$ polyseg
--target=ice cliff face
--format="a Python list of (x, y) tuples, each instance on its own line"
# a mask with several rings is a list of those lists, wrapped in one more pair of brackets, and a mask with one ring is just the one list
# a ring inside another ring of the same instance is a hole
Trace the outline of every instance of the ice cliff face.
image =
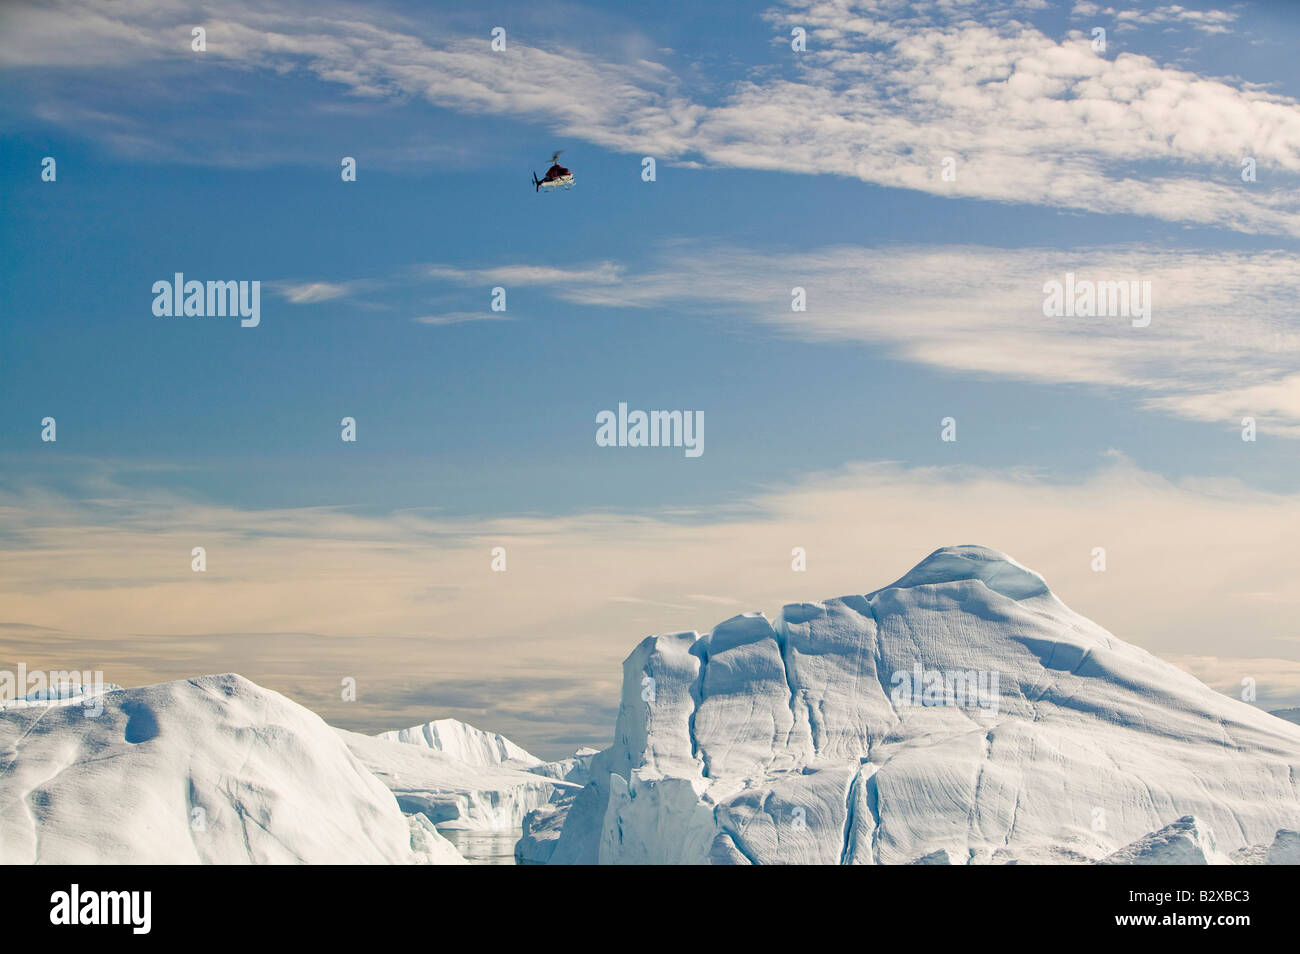
[(570, 787), (557, 790), (549, 803), (532, 810), (523, 817), (520, 831), (522, 836), (516, 844), (514, 853), (517, 864), (549, 864), (570, 810), (581, 787), (591, 783), (593, 761), (601, 754), (595, 749), (584, 747), (578, 750), (573, 757), (537, 767), (530, 771), (567, 782)]
[(339, 736), (314, 713), (239, 676), (220, 675), (104, 693), (102, 714), (92, 715), (81, 705), (62, 704), (17, 708), (0, 713), (0, 863), (104, 864), (267, 863), (464, 863), (457, 851), (430, 826), (407, 820), (383, 784), (351, 755)]
[[(950, 862), (1099, 861), (1151, 834), (1154, 840), (1129, 853), (1229, 852), (1273, 843), (1278, 832), (1300, 824), (1300, 728), (1218, 693), (1180, 670), (1119, 639), (1062, 605), (1039, 576), (992, 549), (956, 546), (937, 551), (894, 584), (867, 595), (788, 605), (774, 624), (758, 613), (733, 617), (702, 637), (692, 632), (649, 637), (628, 656), (614, 745), (593, 759), (591, 780), (573, 802), (551, 856), (551, 863), (908, 863), (942, 857)], [(1183, 816), (1196, 816), (1192, 833), (1177, 827)]]

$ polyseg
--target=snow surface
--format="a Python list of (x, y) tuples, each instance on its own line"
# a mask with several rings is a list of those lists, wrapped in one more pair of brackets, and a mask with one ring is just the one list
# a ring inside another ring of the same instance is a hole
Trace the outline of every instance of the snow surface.
[[(1217, 836), (1216, 860), (1238, 850), (1273, 843), (1279, 830), (1300, 828), (1300, 728), (1206, 687), (1192, 676), (1117, 638), (1060, 603), (1039, 575), (988, 548), (967, 546), (940, 549), (894, 584), (866, 595), (788, 605), (775, 623), (756, 613), (734, 617), (703, 636), (690, 632), (647, 637), (627, 659), (614, 745), (593, 759), (591, 778), (567, 811), (550, 863), (970, 863), (1099, 861), (1189, 815)], [(895, 675), (917, 667), (943, 672), (997, 675), (990, 705), (905, 705), (895, 696)], [(1161, 843), (1206, 843), (1180, 830)], [(553, 812), (531, 824), (551, 827)]]
[(0, 712), (0, 863), (106, 864), (267, 863), (464, 863), (455, 849), (430, 826), (406, 819), (384, 785), (355, 759), (334, 731), (312, 712), (237, 675), (226, 674), (105, 693), (103, 713), (94, 717), (81, 705), (44, 705)]
[(1212, 833), (1207, 830), (1192, 816), (1185, 816), (1158, 831), (1146, 835), (1102, 860), (1100, 864), (1117, 865), (1207, 865), (1215, 863), (1227, 863), (1217, 853)]
[(1300, 707), (1272, 710), (1271, 714), (1277, 717), (1293, 723), (1300, 724)]
[(486, 767), (507, 763), (520, 768), (545, 764), (540, 760), (501, 734), (483, 731), (458, 720), (446, 718), (403, 729), (380, 733), (378, 737), (384, 740), (409, 744), (440, 751), (466, 765)]
[(572, 757), (530, 767), (528, 771), (551, 778), (559, 779), (581, 786), (590, 781), (590, 772), (593, 759), (600, 753), (597, 749), (582, 746)]
[(1300, 865), (1300, 832), (1293, 830), (1280, 830), (1276, 835), (1274, 842), (1268, 849), (1264, 863), (1271, 865)]
[(106, 693), (120, 690), (124, 687), (112, 683), (102, 684), (61, 683), (55, 686), (25, 694), (22, 698), (0, 703), (0, 712), (16, 709), (58, 705), (81, 704), (88, 707), (92, 704), (88, 701)]

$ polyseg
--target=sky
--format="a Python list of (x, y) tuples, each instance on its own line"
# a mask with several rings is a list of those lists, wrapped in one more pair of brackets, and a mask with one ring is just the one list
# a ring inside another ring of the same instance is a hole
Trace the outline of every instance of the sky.
[[(547, 757), (610, 739), (623, 657), (647, 634), (710, 627), (733, 614), (883, 587), (941, 545), (984, 543), (1039, 571), (1070, 607), (1232, 694), (1250, 677), (1267, 708), (1300, 705), (1300, 583), (1293, 543), (1300, 520), (1300, 269), (1300, 81), (1294, 68), (1300, 9), (1287, 3), (1173, 4), (832, 0), (748, 5), (511, 4), (83, 2), (0, 5), (0, 668), (97, 668), (123, 686), (235, 670), (349, 728), (376, 731), (450, 715), (505, 734)], [(180, 272), (189, 280), (260, 281), (260, 321), (155, 315), (153, 285)], [(702, 413), (704, 449), (598, 446), (595, 416), (619, 406)], [(1151, 319), (1045, 315), (1045, 284), (1067, 278), (1148, 288)], [(538, 195), (531, 184), (559, 148), (574, 189)]]

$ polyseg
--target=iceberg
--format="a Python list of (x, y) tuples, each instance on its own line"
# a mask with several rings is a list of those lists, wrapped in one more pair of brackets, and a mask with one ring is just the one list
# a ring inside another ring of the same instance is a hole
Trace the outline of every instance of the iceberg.
[(1272, 844), (1268, 849), (1263, 862), (1269, 865), (1300, 865), (1300, 831), (1283, 829), (1278, 831)]
[(1149, 834), (1103, 859), (1098, 863), (1110, 865), (1206, 865), (1224, 862), (1218, 858), (1212, 833), (1205, 829), (1194, 816), (1185, 816), (1157, 831)]
[[(419, 814), (443, 831), (519, 831), (527, 813), (569, 790), (576, 792), (582, 785), (518, 767), (531, 761), (538, 770), (547, 766), (502, 736), (493, 736), (492, 753), (522, 753), (526, 760), (513, 755), (495, 762), (477, 742), (466, 747), (456, 744), (449, 751), (436, 745), (396, 740), (402, 733), (388, 732), (372, 737), (340, 729), (336, 731), (355, 757), (388, 788), (405, 814)], [(489, 734), (453, 720), (443, 720), (444, 739), (471, 740), (475, 732), (486, 738)], [(448, 722), (465, 729), (446, 732)], [(462, 761), (458, 756), (466, 755), (473, 761)]]
[(529, 812), (522, 821), (521, 836), (514, 846), (515, 863), (521, 865), (531, 864), (537, 865), (550, 863), (572, 803), (572, 799), (566, 799), (539, 807)]
[(500, 735), (448, 718), (373, 736), (332, 728), (304, 707), (234, 674), (95, 693), (76, 685), (30, 695), (0, 712), (0, 863), (466, 863), (455, 845), (492, 841), (477, 857), (523, 863), (679, 864), (1295, 864), (1300, 857), (1300, 726), (1224, 695), (1066, 608), (1039, 575), (992, 549), (967, 546), (940, 549), (892, 585), (868, 593), (786, 606), (774, 622), (758, 612), (736, 616), (708, 631), (648, 636), (627, 658), (613, 745), (547, 763)]
[(388, 741), (404, 743), (438, 751), (465, 765), (487, 767), (505, 764), (520, 768), (540, 766), (542, 761), (502, 735), (481, 730), (461, 721), (450, 718), (437, 720), (403, 729), (379, 733), (378, 738)]
[(1284, 709), (1272, 710), (1271, 714), (1277, 717), (1293, 723), (1300, 724), (1300, 707), (1293, 707)]
[(309, 710), (238, 675), (226, 674), (107, 692), (99, 715), (79, 705), (56, 704), (8, 709), (0, 714), (0, 864), (26, 864), (465, 863), (455, 848), (430, 825), (405, 818), (388, 789), (353, 757), (335, 731)]
[(124, 687), (111, 683), (59, 683), (52, 686), (30, 692), (16, 699), (6, 700), (0, 698), (0, 712), (14, 709), (79, 704), (87, 708), (94, 708), (93, 700), (107, 693), (120, 690)]
[(555, 863), (744, 864), (1085, 863), (1152, 856), (1220, 859), (1249, 846), (1272, 844), (1280, 831), (1300, 828), (1300, 799), (1294, 782), (1300, 763), (1300, 727), (1212, 690), (1184, 672), (1066, 608), (1040, 575), (988, 547), (961, 546), (938, 549), (895, 583), (867, 594), (786, 606), (775, 622), (758, 613), (739, 614), (706, 633), (672, 633), (648, 637), (626, 659), (614, 744), (591, 759), (590, 780), (567, 806), (558, 838), (537, 837), (556, 827), (556, 811), (533, 816), (523, 849)]
[(529, 812), (522, 820), (521, 837), (515, 845), (514, 856), (517, 864), (545, 864), (549, 863), (573, 803), (580, 789), (591, 781), (591, 766), (599, 753), (596, 749), (585, 747), (579, 749), (573, 757), (537, 767), (532, 771), (569, 782), (571, 787), (557, 791), (551, 802)]

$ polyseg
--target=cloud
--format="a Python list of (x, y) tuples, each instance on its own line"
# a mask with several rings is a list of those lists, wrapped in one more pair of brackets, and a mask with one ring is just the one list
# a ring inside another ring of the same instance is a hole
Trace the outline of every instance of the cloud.
[(1230, 26), (1239, 16), (1234, 12), (1214, 9), (1206, 10), (1189, 9), (1177, 4), (1169, 4), (1147, 10), (1133, 9), (1115, 11), (1108, 8), (1106, 12), (1111, 13), (1122, 23), (1151, 24), (1186, 24), (1199, 31), (1208, 34), (1222, 34), (1230, 32)]
[(1128, 8), (1118, 10), (1112, 6), (1103, 7), (1092, 0), (1076, 0), (1071, 10), (1071, 17), (1095, 17), (1099, 15), (1113, 19), (1119, 23), (1121, 29), (1134, 29), (1136, 24), (1149, 25), (1185, 25), (1204, 33), (1214, 35), (1232, 32), (1230, 27), (1238, 18), (1237, 12), (1214, 9), (1202, 10), (1187, 8), (1177, 4), (1169, 4), (1147, 9)]
[(1267, 710), (1294, 706), (1300, 697), (1300, 661), (1293, 659), (1181, 654), (1167, 654), (1165, 658), (1213, 688), (1240, 700), (1244, 689), (1243, 680), (1252, 680), (1256, 691), (1255, 705)]
[[(710, 115), (747, 150), (757, 143), (772, 155), (784, 143), (792, 167), (806, 171), (834, 169), (872, 181), (933, 192), (1215, 224), (1248, 231), (1300, 232), (1300, 205), (1280, 192), (1248, 192), (1232, 184), (1233, 173), (1244, 154), (1291, 174), (1300, 171), (1300, 109), (1294, 99), (1161, 65), (1149, 57), (1122, 52), (1110, 59), (1093, 53), (1088, 37), (1075, 31), (1058, 41), (1015, 19), (999, 24), (977, 23), (963, 6), (948, 19), (944, 5), (914, 7), (890, 0), (869, 0), (848, 4), (813, 1), (773, 17), (775, 23), (806, 26), (811, 40), (804, 77), (753, 86)], [(956, 159), (956, 182), (942, 184), (938, 172), (944, 155)], [(1135, 162), (1151, 166), (1145, 175), (1131, 172)], [(889, 19), (906, 9), (911, 17)]]
[[(1300, 524), (1300, 495), (1270, 494), (1233, 483), (1173, 483), (1117, 458), (1090, 480), (1071, 482), (969, 469), (858, 465), (768, 490), (688, 520), (633, 512), (445, 519), (405, 511), (370, 517), (333, 509), (244, 510), (165, 494), (99, 486), (96, 495), (74, 500), (40, 490), (0, 494), (0, 596), (10, 628), (3, 630), (6, 659), (39, 668), (98, 668), (123, 685), (232, 669), (310, 702), (332, 720), (373, 727), (445, 714), (448, 706), (472, 704), (455, 686), (495, 681), (542, 687), (532, 703), (535, 735), (545, 738), (551, 718), (571, 737), (582, 722), (589, 741), (607, 740), (621, 661), (647, 633), (709, 628), (734, 612), (761, 609), (774, 614), (784, 602), (866, 592), (891, 582), (939, 545), (979, 542), (1002, 550), (1042, 573), (1065, 602), (1125, 639), (1158, 653), (1295, 658), (1300, 581), (1294, 572), (1292, 528)], [(584, 722), (571, 691), (548, 713), (545, 685), (587, 684), (592, 714)], [(512, 700), (480, 691), (472, 702), (490, 729)], [(359, 708), (339, 701), (340, 680), (347, 675), (359, 680)], [(399, 721), (383, 706), (420, 685), (432, 687), (426, 697), (403, 697)], [(797, 545), (807, 551), (807, 572), (792, 572), (789, 553)], [(207, 549), (207, 573), (191, 572), (191, 548)], [(508, 571), (491, 572), (491, 549), (506, 547)], [(1092, 572), (1092, 549), (1106, 547), (1108, 570)], [(725, 607), (697, 594), (725, 594)]]
[[(383, 277), (361, 278), (345, 281), (275, 282), (273, 288), (292, 304), (316, 304), (352, 295), (363, 289), (368, 292), (368, 307), (392, 307), (380, 301), (386, 292), (405, 292), (433, 280), (468, 286), (598, 287), (619, 282), (623, 268), (608, 261), (581, 268), (566, 268), (525, 264), (475, 269), (436, 264), (400, 268)], [(509, 321), (514, 317), (504, 312), (457, 310), (419, 315), (410, 319), (415, 323), (440, 326), (486, 321)]]
[(312, 304), (335, 299), (349, 294), (351, 290), (347, 284), (324, 282), (309, 282), (298, 284), (283, 284), (277, 290), (290, 302), (294, 304)]
[[(220, 19), (204, 18), (196, 5), (176, 4), (159, 10), (94, 1), (79, 5), (75, 31), (68, 7), (18, 8), (0, 42), (0, 65), (120, 66), (188, 56), (188, 24), (202, 20), (208, 30), (209, 58), (237, 69), (303, 70), (358, 97), (387, 101), (415, 96), (457, 112), (519, 117), (546, 123), (559, 134), (623, 152), (730, 167), (832, 175), (937, 194), (1218, 226), (1241, 231), (1300, 235), (1300, 200), (1292, 186), (1300, 170), (1300, 101), (1245, 82), (1199, 75), (1129, 52), (1099, 57), (1081, 31), (1053, 38), (1023, 19), (1027, 6), (921, 3), (899, 0), (809, 0), (769, 12), (766, 18), (786, 36), (791, 25), (808, 28), (809, 48), (775, 70), (767, 63), (730, 82), (713, 102), (693, 100), (684, 81), (665, 66), (644, 59), (608, 60), (570, 46), (542, 47), (511, 39), (505, 52), (492, 53), (485, 38), (443, 37), (431, 24), (425, 36), (373, 9), (333, 6), (299, 17), (291, 6), (270, 14), (235, 6)], [(1166, 5), (1143, 15), (1218, 30), (1227, 16)], [(1236, 177), (1242, 156), (1254, 157), (1265, 174), (1249, 185)], [(947, 157), (956, 161), (956, 180), (944, 181), (940, 168)]]
[[(1195, 420), (1239, 426), (1242, 416), (1253, 416), (1270, 432), (1300, 437), (1300, 327), (1293, 306), (1300, 293), (1300, 278), (1290, 254), (1276, 251), (1232, 252), (1162, 250), (1135, 246), (1067, 249), (1033, 248), (1010, 250), (968, 245), (870, 248), (839, 246), (801, 251), (773, 251), (681, 241), (664, 244), (657, 261), (636, 271), (606, 263), (589, 268), (577, 267), (547, 276), (556, 296), (566, 302), (593, 307), (672, 307), (680, 311), (733, 315), (808, 341), (867, 343), (898, 359), (937, 368), (1024, 381), (1085, 384), (1132, 392), (1142, 407)], [(1150, 326), (1134, 327), (1132, 317), (1045, 317), (1045, 283), (1066, 281), (1069, 274), (1079, 281), (1150, 283)], [(503, 282), (529, 266), (507, 266), (473, 271), (443, 270), (438, 274), (476, 283)], [(792, 310), (792, 288), (806, 292), (806, 311)]]
[[(808, 341), (866, 344), (893, 358), (939, 369), (1028, 382), (1089, 385), (1131, 393), (1142, 409), (1235, 428), (1249, 415), (1265, 433), (1300, 438), (1300, 324), (1293, 306), (1300, 294), (1300, 276), (1291, 253), (1161, 249), (1142, 246), (1005, 249), (974, 245), (861, 247), (834, 246), (797, 251), (757, 249), (678, 239), (662, 244), (649, 264), (636, 268), (609, 260), (560, 268), (523, 263), (471, 268), (442, 264), (401, 268), (401, 284), (440, 281), (469, 286), (538, 286), (565, 303), (597, 308), (665, 308), (690, 313), (733, 316)], [(1045, 284), (1079, 282), (1149, 283), (1150, 325), (1134, 328), (1134, 317), (1045, 317)], [(412, 320), (434, 326), (506, 318), (503, 312), (453, 311), (420, 316)], [(347, 282), (297, 285), (303, 300), (322, 300), (336, 289), (393, 284), (394, 280), (359, 279)], [(793, 311), (791, 291), (804, 288), (807, 310)]]
[(1300, 373), (1295, 373), (1261, 384), (1241, 388), (1228, 387), (1202, 394), (1181, 394), (1168, 397), (1154, 397), (1147, 401), (1148, 406), (1202, 421), (1223, 420), (1228, 414), (1234, 418), (1250, 416), (1265, 420), (1289, 422), (1285, 431), (1295, 437), (1300, 427)]
[(435, 315), (425, 315), (411, 319), (417, 323), (440, 326), (482, 321), (492, 321), (511, 320), (511, 316), (504, 313), (483, 311), (485, 312), (454, 312)]
[(524, 264), (503, 266), (491, 268), (468, 269), (444, 265), (429, 265), (426, 273), (431, 277), (453, 281), (468, 285), (538, 286), (572, 284), (577, 285), (605, 285), (619, 283), (623, 268), (613, 262), (602, 262), (588, 267), (575, 269)]

